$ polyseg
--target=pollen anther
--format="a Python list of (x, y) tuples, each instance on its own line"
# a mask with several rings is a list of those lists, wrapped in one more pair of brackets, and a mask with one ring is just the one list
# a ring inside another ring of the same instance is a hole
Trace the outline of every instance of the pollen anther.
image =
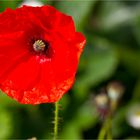
[(45, 50), (46, 45), (45, 44), (42, 40), (39, 40), (35, 41), (33, 45), (33, 49), (37, 52), (41, 52)]

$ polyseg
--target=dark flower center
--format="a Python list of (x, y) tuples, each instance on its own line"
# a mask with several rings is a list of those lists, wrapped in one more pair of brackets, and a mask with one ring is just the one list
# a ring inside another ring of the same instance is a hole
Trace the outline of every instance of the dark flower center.
[(41, 38), (40, 36), (38, 40), (38, 37), (33, 37), (30, 41), (29, 47), (30, 51), (32, 54), (37, 56), (37, 59), (38, 57), (40, 61), (43, 62), (47, 61), (48, 59), (52, 58), (54, 53), (52, 47), (51, 48), (51, 43), (50, 42), (43, 39), (39, 39)]
[(33, 44), (33, 48), (35, 52), (44, 52), (48, 47), (48, 43), (46, 43), (42, 40), (36, 40)]

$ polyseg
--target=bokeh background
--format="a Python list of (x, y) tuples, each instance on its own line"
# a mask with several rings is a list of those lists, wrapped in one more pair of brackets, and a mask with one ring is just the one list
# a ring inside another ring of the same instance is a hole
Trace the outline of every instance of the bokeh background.
[[(62, 0), (51, 1), (49, 0), (39, 0), (40, 4), (52, 5), (61, 11), (70, 15), (73, 17), (77, 30), (83, 32), (87, 39), (87, 44), (81, 57), (75, 83), (71, 90), (61, 99), (60, 103), (59, 138), (66, 140), (67, 139), (75, 140), (82, 139), (96, 139), (103, 123), (101, 116), (97, 110), (97, 105), (95, 102), (96, 95), (100, 95), (102, 92), (106, 93), (108, 84), (114, 81), (121, 83), (125, 90), (119, 101), (117, 108), (112, 118), (112, 132), (113, 138), (120, 139), (140, 139), (140, 64), (140, 1), (112, 0)], [(4, 94), (0, 92), (0, 139), (26, 139), (34, 137), (41, 139), (52, 139), (53, 128), (54, 104), (43, 104), (35, 106), (27, 105), (22, 105), (11, 99)], [(23, 2), (22, 0), (0, 0), (0, 12), (4, 11), (7, 7), (11, 7), (13, 9), (20, 6)], [(38, 2), (34, 0), (26, 0), (26, 2)]]

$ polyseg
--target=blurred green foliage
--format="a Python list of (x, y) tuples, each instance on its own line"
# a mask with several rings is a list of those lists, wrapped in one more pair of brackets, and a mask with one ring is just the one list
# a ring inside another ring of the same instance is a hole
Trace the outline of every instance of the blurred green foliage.
[[(40, 2), (54, 6), (61, 11), (72, 16), (78, 31), (82, 31), (85, 35), (87, 39), (87, 44), (81, 57), (75, 83), (72, 89), (60, 100), (61, 107), (60, 114), (59, 137), (65, 139), (96, 139), (101, 127), (101, 121), (96, 111), (94, 101), (91, 96), (97, 94), (100, 89), (104, 87), (110, 82), (116, 80), (120, 81), (125, 86), (125, 92), (117, 109), (116, 113), (113, 117), (113, 123), (112, 132), (114, 138), (123, 139), (127, 139), (131, 138), (140, 139), (139, 131), (131, 127), (126, 120), (129, 108), (140, 101), (140, 61), (139, 63), (140, 55), (140, 1), (127, 1), (123, 0), (109, 1), (85, 0), (60, 0), (56, 1), (50, 0), (40, 0)], [(6, 139), (11, 138), (16, 139), (25, 139), (33, 137), (36, 137), (40, 139), (51, 138), (53, 130), (53, 104), (43, 104), (35, 106), (27, 105), (21, 105), (11, 99), (2, 93), (1, 92), (0, 97), (1, 108), (0, 106), (0, 139)], [(14, 9), (20, 5), (23, 1), (21, 0), (0, 0), (0, 12), (4, 11), (5, 8), (10, 7)]]

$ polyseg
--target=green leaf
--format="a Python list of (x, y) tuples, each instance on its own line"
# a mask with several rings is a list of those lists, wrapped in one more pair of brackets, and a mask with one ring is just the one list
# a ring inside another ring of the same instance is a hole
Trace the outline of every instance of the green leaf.
[(66, 125), (65, 126), (64, 130), (60, 136), (60, 139), (77, 139), (75, 140), (81, 139), (81, 137), (77, 127), (75, 123), (76, 122), (71, 122)]
[(131, 24), (136, 17), (137, 19), (137, 16), (140, 16), (139, 12), (140, 14), (139, 4), (131, 7), (130, 6), (126, 6), (123, 2), (119, 1), (104, 1), (101, 6), (101, 8), (99, 12), (98, 20), (100, 21), (99, 24), (101, 29), (104, 30), (111, 30), (119, 27), (123, 25)]
[(12, 99), (9, 97), (4, 93), (0, 90), (0, 100), (1, 106), (4, 106), (2, 107), (11, 105), (15, 106), (17, 106), (20, 105), (16, 102), (18, 101), (16, 101), (13, 99)]
[(6, 8), (10, 8), (15, 9), (19, 4), (20, 2), (21, 4), (22, 0), (1, 0), (0, 3), (0, 12), (4, 11)]
[(40, 0), (42, 3), (52, 5), (53, 3), (53, 1), (51, 0)]
[(126, 114), (129, 108), (130, 107), (126, 106), (121, 108), (115, 113), (115, 114), (112, 119), (113, 119), (112, 122), (112, 131), (113, 137), (117, 138), (118, 137), (127, 131), (126, 120)]
[(139, 102), (140, 100), (140, 80), (139, 80), (136, 85), (134, 90), (132, 98), (132, 102)]
[[(97, 47), (95, 51), (94, 52), (92, 48), (90, 52), (90, 48), (86, 48), (89, 49), (88, 53), (86, 57), (83, 57), (85, 65), (85, 70), (84, 74), (77, 78), (76, 82), (74, 86), (74, 92), (77, 94), (73, 94), (78, 98), (83, 98), (83, 100), (88, 93), (88, 89), (92, 86), (93, 87), (97, 85), (101, 82), (108, 79), (108, 78), (112, 76), (112, 75), (116, 69), (118, 64), (118, 55), (117, 51), (113, 47), (113, 45), (111, 49), (111, 45), (108, 42), (108, 41), (101, 39), (96, 39), (95, 44)], [(88, 46), (91, 47), (93, 46)]]
[(12, 131), (13, 128), (11, 127), (13, 126), (12, 123), (12, 118), (10, 113), (5, 110), (1, 108), (0, 109), (0, 138), (3, 139), (9, 138), (12, 133), (13, 129)]
[(60, 0), (60, 1), (56, 3), (55, 7), (61, 11), (67, 14), (72, 16), (75, 22), (76, 26), (78, 29), (79, 31), (82, 28), (86, 18), (88, 15), (92, 7), (96, 1), (88, 0), (80, 1), (82, 0), (74, 0), (64, 1)]
[(140, 52), (139, 51), (135, 51), (132, 49), (120, 48), (122, 49), (119, 49), (121, 60), (121, 61), (126, 68), (127, 66), (128, 71), (132, 72), (134, 74), (132, 75), (140, 76), (140, 63), (138, 61), (140, 58)]
[(93, 127), (97, 122), (97, 117), (98, 117), (95, 106), (92, 105), (94, 104), (88, 103), (87, 102), (83, 104), (79, 109), (76, 116), (75, 117), (75, 122), (77, 125), (79, 129), (80, 130), (82, 131), (87, 129), (92, 126)]
[(68, 121), (64, 127), (64, 128), (61, 134), (60, 138), (65, 139), (82, 139), (82, 132), (87, 129), (90, 128), (90, 127), (95, 125), (97, 121), (97, 114), (95, 110), (95, 107), (91, 104), (88, 102), (84, 103), (84, 104), (80, 106), (78, 111), (75, 115), (72, 120)]
[[(133, 28), (134, 34), (136, 39), (140, 46), (140, 14), (138, 15), (137, 13), (138, 16), (137, 15), (133, 21)], [(139, 12), (138, 13), (140, 13), (140, 9)]]

